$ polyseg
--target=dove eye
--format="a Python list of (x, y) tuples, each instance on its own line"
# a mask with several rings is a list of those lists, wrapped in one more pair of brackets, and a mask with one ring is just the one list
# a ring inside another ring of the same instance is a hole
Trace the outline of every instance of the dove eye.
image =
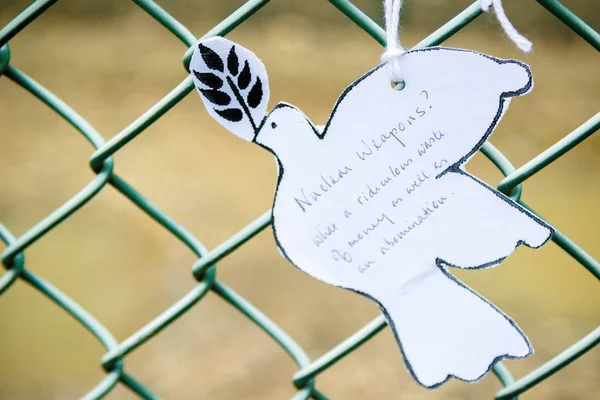
[(273, 129), (277, 128), (277, 124), (274, 122), (271, 123), (271, 128)]

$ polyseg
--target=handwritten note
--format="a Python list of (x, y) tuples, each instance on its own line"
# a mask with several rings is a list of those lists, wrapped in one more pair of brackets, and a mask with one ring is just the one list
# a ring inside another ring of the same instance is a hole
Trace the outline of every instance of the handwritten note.
[[(399, 343), (410, 373), (422, 385), (434, 389), (452, 376), (470, 382), (480, 379), (501, 358), (521, 358), (533, 353), (527, 337), (509, 317), (448, 273), (448, 267), (481, 268), (497, 265), (521, 244), (538, 248), (551, 237), (552, 227), (464, 170), (464, 164), (488, 138), (506, 110), (510, 99), (532, 90), (530, 69), (518, 61), (498, 59), (462, 49), (432, 48), (405, 53), (401, 60), (406, 85), (402, 91), (392, 90), (385, 65), (377, 67), (349, 86), (339, 99), (326, 126), (318, 130), (298, 108), (281, 102), (258, 124), (247, 92), (234, 85), (238, 68), (226, 70), (214, 58), (230, 61), (232, 53), (245, 55), (259, 85), (267, 85), (264, 67), (249, 51), (220, 37), (205, 42), (194, 54), (191, 65), (196, 85), (211, 114), (230, 131), (267, 149), (278, 158), (279, 176), (273, 211), (273, 229), (279, 249), (291, 263), (317, 279), (361, 293), (379, 304)], [(226, 74), (229, 87), (216, 90), (239, 102), (239, 115), (214, 106), (215, 92), (206, 97), (203, 76), (210, 71)], [(260, 92), (269, 94), (267, 86)], [(235, 114), (234, 119), (222, 117)]]

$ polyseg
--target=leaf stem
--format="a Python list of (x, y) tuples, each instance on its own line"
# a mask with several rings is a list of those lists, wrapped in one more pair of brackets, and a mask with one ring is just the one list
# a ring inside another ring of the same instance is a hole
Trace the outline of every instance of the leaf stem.
[(258, 134), (258, 129), (253, 119), (249, 109), (235, 84), (229, 76), (226, 77), (228, 83), (236, 98), (242, 107), (249, 120), (256, 136), (257, 132)]

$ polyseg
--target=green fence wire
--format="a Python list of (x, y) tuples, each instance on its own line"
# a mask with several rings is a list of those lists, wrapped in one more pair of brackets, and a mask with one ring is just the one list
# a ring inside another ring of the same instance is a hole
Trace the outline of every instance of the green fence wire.
[[(165, 328), (196, 304), (208, 291), (212, 291), (249, 318), (286, 351), (300, 369), (291, 378), (296, 390), (294, 399), (327, 399), (315, 386), (315, 378), (387, 327), (383, 316), (378, 317), (316, 360), (311, 360), (302, 348), (284, 331), (253, 305), (216, 278), (216, 263), (266, 228), (271, 223), (271, 209), (214, 249), (209, 250), (183, 226), (167, 215), (115, 173), (112, 155), (141, 133), (193, 90), (193, 84), (189, 75), (167, 95), (123, 130), (107, 141), (80, 115), (55, 95), (10, 63), (9, 41), (58, 0), (37, 0), (0, 30), (0, 73), (28, 91), (61, 116), (89, 141), (95, 150), (90, 157), (90, 165), (97, 176), (66, 202), (18, 238), (0, 223), (0, 238), (7, 246), (1, 257), (6, 272), (0, 276), (0, 295), (18, 279), (24, 280), (64, 310), (85, 327), (107, 350), (100, 363), (106, 372), (106, 377), (82, 397), (86, 399), (100, 399), (120, 383), (144, 399), (156, 399), (160, 397), (125, 371), (124, 362), (127, 355)], [(97, 195), (108, 184), (115, 188), (187, 246), (199, 259), (191, 268), (197, 284), (190, 292), (120, 344), (98, 320), (52, 284), (25, 268), (25, 250)], [(516, 170), (508, 159), (490, 143), (485, 143), (481, 150), (505, 176), (497, 188), (534, 212), (520, 200), (522, 183), (572, 149), (600, 128), (600, 112), (555, 144)], [(540, 383), (600, 343), (600, 326), (548, 362), (516, 381), (506, 367), (500, 362), (492, 369), (504, 387), (496, 394), (495, 399), (512, 399)], [(182, 41), (188, 48), (183, 57), (183, 64), (187, 69), (194, 44), (199, 40), (191, 32), (152, 0), (133, 0), (136, 4)], [(600, 35), (557, 0), (536, 0), (540, 4), (600, 52)], [(438, 45), (481, 15), (479, 2), (475, 2), (419, 43), (416, 48)], [(383, 46), (385, 42), (383, 29), (348, 0), (328, 1)], [(249, 0), (201, 38), (225, 35), (267, 4), (270, 0)], [(557, 229), (552, 241), (570, 255), (600, 280), (600, 263)]]

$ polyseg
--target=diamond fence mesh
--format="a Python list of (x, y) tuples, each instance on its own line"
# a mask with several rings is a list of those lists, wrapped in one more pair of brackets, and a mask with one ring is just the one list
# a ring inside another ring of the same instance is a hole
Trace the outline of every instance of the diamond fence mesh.
[[(9, 41), (58, 0), (40, 0), (34, 2), (0, 30), (0, 74), (22, 87), (49, 107), (80, 132), (90, 143), (94, 150), (90, 158), (90, 165), (96, 176), (79, 192), (19, 237), (15, 237), (7, 227), (0, 223), (0, 238), (7, 244), (1, 258), (6, 272), (0, 276), (0, 296), (17, 280), (24, 280), (65, 311), (88, 330), (107, 350), (100, 362), (107, 376), (82, 397), (88, 399), (102, 398), (118, 384), (124, 385), (140, 397), (150, 399), (160, 398), (148, 385), (143, 384), (128, 373), (123, 365), (127, 355), (148, 341), (199, 302), (207, 292), (212, 291), (251, 320), (278, 344), (298, 364), (298, 370), (291, 379), (296, 389), (295, 399), (325, 399), (327, 395), (316, 389), (316, 378), (377, 334), (386, 326), (383, 316), (377, 318), (317, 359), (312, 361), (303, 349), (284, 331), (252, 304), (216, 279), (216, 263), (237, 249), (267, 227), (271, 221), (271, 210), (267, 211), (246, 227), (213, 249), (207, 249), (200, 240), (144, 197), (115, 172), (112, 156), (140, 134), (192, 91), (193, 84), (189, 75), (166, 96), (116, 135), (107, 141), (83, 118), (65, 102), (10, 63)], [(27, 249), (97, 195), (107, 184), (113, 187), (177, 238), (199, 258), (191, 268), (196, 284), (192, 290), (153, 320), (126, 339), (120, 342), (92, 315), (51, 283), (26, 269), (25, 254)], [(523, 183), (578, 145), (600, 128), (600, 112), (517, 170), (505, 156), (490, 143), (485, 143), (481, 150), (505, 176), (498, 184), (498, 189), (532, 211), (520, 198)], [(496, 395), (495, 399), (512, 399), (541, 383), (591, 349), (600, 342), (600, 326), (544, 364), (517, 380), (501, 362), (492, 369), (504, 387)], [(157, 4), (149, 0), (133, 1), (189, 47), (182, 60), (187, 69), (193, 46), (199, 39)], [(537, 0), (540, 5), (600, 52), (600, 35), (557, 0)], [(419, 43), (416, 48), (439, 45), (481, 15), (479, 2), (475, 2)], [(382, 45), (385, 37), (383, 29), (348, 0), (328, 0), (339, 10)], [(266, 0), (249, 0), (201, 38), (227, 34), (270, 1)], [(596, 278), (600, 280), (600, 263), (557, 229), (553, 242), (576, 260)]]

